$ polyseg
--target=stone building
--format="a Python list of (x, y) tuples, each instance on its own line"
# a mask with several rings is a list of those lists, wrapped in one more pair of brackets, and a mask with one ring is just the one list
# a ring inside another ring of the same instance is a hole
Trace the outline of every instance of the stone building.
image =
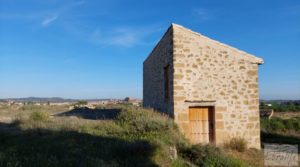
[(250, 54), (244, 52), (232, 47), (209, 38), (178, 25), (172, 24), (148, 57), (144, 62), (143, 67), (143, 105), (165, 113), (171, 116), (178, 125), (182, 133), (189, 139), (191, 143), (212, 143), (219, 145), (234, 137), (241, 137), (247, 140), (249, 147), (260, 148), (259, 98), (258, 89), (258, 65), (263, 64), (263, 60)]

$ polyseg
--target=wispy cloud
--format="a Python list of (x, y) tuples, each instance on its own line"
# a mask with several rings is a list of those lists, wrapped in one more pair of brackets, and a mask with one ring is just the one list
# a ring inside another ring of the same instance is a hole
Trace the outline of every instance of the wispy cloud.
[(125, 47), (132, 47), (138, 45), (147, 45), (152, 44), (155, 42), (148, 39), (147, 38), (155, 33), (163, 31), (161, 30), (163, 29), (157, 26), (149, 26), (147, 27), (124, 27), (114, 28), (111, 30), (107, 31), (99, 29), (96, 29), (90, 36), (90, 40), (95, 43), (106, 46), (111, 45), (115, 45)]
[(137, 26), (138, 25), (133, 26), (129, 24), (127, 25), (115, 25), (114, 23), (109, 25), (105, 25), (101, 24), (101, 19), (106, 20), (108, 19), (104, 17), (110, 17), (110, 11), (103, 7), (95, 9), (92, 9), (96, 11), (78, 12), (77, 8), (78, 9), (84, 5), (90, 6), (94, 4), (91, 3), (87, 4), (89, 1), (81, 0), (76, 1), (59, 1), (55, 2), (54, 8), (46, 8), (43, 10), (34, 10), (25, 12), (24, 14), (20, 13), (2, 13), (2, 15), (0, 10), (0, 19), (11, 19), (25, 22), (32, 25), (35, 30), (42, 28), (50, 27), (54, 24), (63, 29), (65, 32), (75, 36), (84, 41), (96, 44), (103, 47), (110, 46), (131, 47), (139, 45), (145, 45), (154, 44), (158, 40), (153, 38), (153, 35), (163, 32), (165, 29), (157, 25)]
[(6, 12), (0, 11), (0, 20), (14, 20), (26, 22), (30, 22), (31, 23), (36, 22), (43, 27), (49, 26), (49, 25), (55, 21), (60, 17), (62, 17), (72, 11), (73, 9), (83, 5), (87, 2), (82, 0), (80, 1), (76, 1), (67, 3), (61, 2), (60, 1), (56, 7), (51, 9), (37, 10), (29, 10), (22, 13), (20, 12)]
[(108, 31), (97, 29), (91, 34), (90, 38), (92, 42), (103, 45), (118, 45), (126, 47), (130, 47), (136, 44), (140, 39), (140, 34), (129, 29), (117, 30), (115, 29), (111, 31)]
[(209, 20), (213, 18), (213, 13), (208, 11), (207, 9), (203, 8), (196, 8), (192, 10), (192, 14), (198, 19), (202, 21), (204, 21)]
[(53, 16), (49, 16), (47, 17), (43, 19), (45, 20), (42, 20), (41, 25), (45, 27), (47, 26), (56, 20), (57, 20), (58, 16), (59, 15), (51, 15)]
[(51, 12), (55, 14), (51, 14), (44, 18), (41, 23), (42, 26), (45, 27), (49, 25), (55, 21), (57, 20), (60, 15), (63, 15), (67, 13), (73, 9), (80, 6), (84, 5), (87, 2), (85, 1), (75, 1), (75, 2), (68, 4), (63, 5), (59, 8), (56, 9)]
[(130, 32), (124, 32), (124, 33), (116, 35), (117, 36), (112, 37), (109, 41), (110, 44), (121, 45), (121, 46), (130, 47), (136, 44), (140, 41), (140, 36), (137, 34)]

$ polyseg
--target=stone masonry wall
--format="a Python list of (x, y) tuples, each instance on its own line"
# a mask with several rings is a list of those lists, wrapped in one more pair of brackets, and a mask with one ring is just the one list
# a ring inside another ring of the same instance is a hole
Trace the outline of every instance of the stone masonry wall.
[[(158, 111), (168, 114), (173, 117), (173, 77), (173, 37), (173, 33), (172, 28), (169, 28), (163, 37), (150, 54), (143, 64), (143, 103), (144, 107), (149, 107), (153, 108)], [(169, 64), (169, 97), (166, 101), (164, 91), (164, 68)]]
[[(173, 25), (173, 42), (174, 48), (173, 52), (174, 74), (174, 84), (173, 88), (174, 94), (174, 118), (182, 132), (185, 133), (188, 131), (188, 106), (191, 105), (184, 101), (214, 101), (215, 113), (215, 134), (216, 144), (219, 145), (233, 137), (242, 137), (247, 140), (249, 147), (260, 148), (260, 134), (259, 111), (258, 76), (258, 64), (263, 63), (262, 59), (258, 58), (236, 49), (213, 40), (187, 29), (177, 25)], [(159, 97), (159, 92), (151, 92), (149, 84), (153, 84), (157, 86), (155, 82), (161, 83), (161, 76), (159, 79), (147, 84), (144, 93), (144, 97), (147, 103), (145, 104), (152, 104), (164, 101)], [(159, 63), (151, 68), (161, 68), (160, 63), (165, 64), (165, 59), (154, 60), (154, 57), (150, 57), (146, 64), (146, 73), (149, 67), (148, 64), (152, 64)], [(167, 107), (160, 103), (159, 107)], [(153, 52), (157, 54), (158, 49)]]

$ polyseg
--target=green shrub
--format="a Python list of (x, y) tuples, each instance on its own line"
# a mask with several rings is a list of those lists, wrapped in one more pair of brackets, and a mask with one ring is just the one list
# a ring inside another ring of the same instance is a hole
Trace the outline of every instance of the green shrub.
[(285, 129), (293, 129), (294, 128), (293, 123), (294, 121), (291, 119), (286, 119), (288, 120), (283, 120), (283, 123), (285, 127)]
[(270, 123), (270, 128), (275, 131), (278, 130), (284, 130), (285, 128), (285, 126), (282, 121), (278, 120), (280, 119), (277, 120), (273, 119), (275, 120), (271, 120)]
[(220, 156), (220, 154), (221, 154), (219, 149), (214, 147), (210, 145), (205, 145), (205, 146), (198, 144), (200, 145), (196, 145), (187, 147), (179, 147), (179, 152), (180, 154), (183, 158), (188, 160), (196, 164), (196, 165), (203, 166), (204, 162), (211, 156), (217, 157), (215, 156)]
[(229, 156), (220, 156), (216, 157), (212, 157), (208, 158), (207, 162), (206, 160), (203, 166), (212, 167), (242, 167), (247, 166), (240, 160), (236, 159)]
[(81, 106), (89, 104), (88, 103), (88, 102), (83, 100), (79, 100), (76, 104), (75, 102), (75, 106)]
[(50, 117), (49, 113), (40, 111), (36, 111), (32, 113), (31, 112), (30, 119), (30, 120), (40, 122), (47, 121), (51, 118)]
[(232, 138), (227, 142), (224, 144), (224, 147), (229, 149), (234, 150), (241, 152), (244, 152), (247, 148), (247, 141), (243, 138), (237, 137), (233, 137), (235, 138)]
[(178, 150), (180, 154), (183, 158), (188, 160), (198, 166), (204, 166), (223, 167), (235, 167), (244, 166), (242, 161), (233, 158), (225, 155), (220, 149), (212, 145), (203, 145), (197, 144), (199, 145), (195, 145), (188, 147), (183, 147)]
[(263, 131), (264, 130), (270, 129), (269, 119), (267, 118), (261, 118), (260, 121), (260, 127)]
[(300, 131), (300, 119), (298, 118), (299, 119), (295, 119), (297, 120), (293, 122), (293, 126), (296, 131)]
[(153, 111), (148, 109), (144, 109), (139, 107), (130, 107), (126, 106), (128, 107), (122, 108), (122, 110), (114, 121), (119, 127), (122, 127), (122, 132), (119, 136), (126, 140), (132, 141), (137, 139), (142, 140), (146, 140), (159, 145), (162, 147), (172, 146), (180, 144), (185, 144), (187, 142), (172, 119), (161, 113)]
[(190, 162), (185, 160), (181, 158), (178, 158), (172, 162), (171, 166), (174, 167), (194, 167), (196, 166), (190, 163)]
[(299, 131), (300, 129), (300, 118), (294, 118), (284, 119), (275, 117), (275, 118), (268, 119), (264, 118), (261, 119), (261, 126), (262, 130), (272, 132), (283, 132), (287, 130)]
[(165, 116), (159, 113), (152, 111), (144, 109), (139, 108), (135, 110), (132, 108), (128, 108), (123, 111), (119, 114), (117, 118), (116, 123), (125, 128), (129, 128), (129, 130), (139, 133), (156, 132), (169, 130), (175, 128), (175, 123)]

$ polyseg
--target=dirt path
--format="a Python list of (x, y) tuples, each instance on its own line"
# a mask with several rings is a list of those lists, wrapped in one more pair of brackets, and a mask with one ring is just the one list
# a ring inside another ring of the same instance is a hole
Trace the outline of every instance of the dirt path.
[(11, 117), (0, 117), (0, 123), (4, 123), (8, 124), (13, 122), (14, 119)]
[(273, 117), (277, 117), (288, 118), (296, 117), (300, 117), (300, 112), (274, 112), (274, 113)]

